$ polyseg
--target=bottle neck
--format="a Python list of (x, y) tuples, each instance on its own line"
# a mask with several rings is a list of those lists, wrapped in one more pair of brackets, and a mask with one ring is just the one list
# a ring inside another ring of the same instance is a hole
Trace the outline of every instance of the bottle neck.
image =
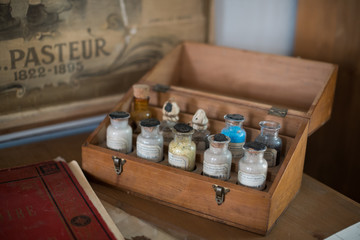
[(149, 98), (143, 99), (134, 97), (134, 110), (137, 111), (143, 111), (148, 110), (149, 102)]
[(218, 143), (215, 145), (212, 143), (211, 142), (209, 148), (212, 152), (217, 153), (222, 153), (227, 151), (228, 149), (228, 143)]
[(127, 118), (125, 119), (110, 119), (111, 125), (116, 129), (123, 129), (127, 127), (128, 123), (128, 119)]
[(244, 161), (249, 162), (254, 162), (252, 163), (261, 162), (262, 160), (264, 155), (264, 151), (251, 151), (245, 150), (244, 157)]
[(159, 135), (159, 126), (151, 127), (145, 127), (141, 126), (141, 135), (146, 138), (150, 138), (155, 137)]
[(225, 120), (226, 126), (229, 127), (238, 127), (242, 128), (243, 122), (244, 121), (233, 121)]
[(176, 132), (174, 139), (175, 142), (180, 143), (186, 143), (190, 144), (192, 140), (192, 134), (180, 133), (181, 134), (177, 133)]
[(260, 133), (262, 136), (273, 137), (277, 138), (278, 136), (278, 132), (279, 130), (274, 129), (270, 129), (262, 127), (261, 129), (261, 133)]

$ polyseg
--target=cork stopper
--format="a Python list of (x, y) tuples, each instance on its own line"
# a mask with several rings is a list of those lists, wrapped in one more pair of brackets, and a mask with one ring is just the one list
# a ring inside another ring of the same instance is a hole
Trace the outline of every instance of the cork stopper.
[(208, 119), (204, 110), (202, 109), (198, 109), (194, 115), (192, 119), (192, 127), (196, 130), (206, 130), (208, 126)]
[(163, 120), (168, 121), (170, 121), (177, 122), (179, 119), (178, 115), (180, 111), (180, 109), (176, 102), (172, 99), (170, 99), (164, 103), (162, 110), (163, 116)]
[(148, 85), (144, 84), (134, 84), (133, 87), (134, 97), (142, 99), (147, 99), (149, 96), (150, 87)]
[(224, 117), (225, 119), (233, 121), (244, 121), (245, 119), (243, 115), (237, 114), (226, 114)]
[(248, 142), (244, 144), (243, 148), (249, 150), (261, 151), (265, 151), (266, 149), (266, 145), (261, 143), (255, 142)]
[(174, 127), (175, 130), (180, 133), (188, 133), (192, 131), (193, 129), (192, 127), (184, 123), (177, 123)]
[(130, 117), (130, 114), (128, 112), (118, 111), (114, 111), (116, 112), (111, 112), (109, 115), (110, 118), (113, 119), (121, 119)]
[(210, 143), (211, 146), (215, 148), (222, 148), (228, 145), (225, 145), (230, 142), (230, 138), (223, 134), (216, 134), (208, 137), (208, 139)]
[(214, 141), (221, 142), (228, 141), (228, 138), (223, 134), (215, 134), (214, 137)]
[(151, 119), (145, 119), (140, 121), (140, 126), (147, 127), (154, 127), (160, 125), (160, 121), (154, 118), (149, 118)]

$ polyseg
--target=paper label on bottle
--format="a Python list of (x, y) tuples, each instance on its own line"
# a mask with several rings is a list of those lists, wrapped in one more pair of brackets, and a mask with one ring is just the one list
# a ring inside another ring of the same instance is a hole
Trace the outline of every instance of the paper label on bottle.
[(128, 146), (126, 139), (122, 137), (115, 138), (111, 137), (108, 136), (107, 139), (106, 143), (108, 148), (115, 150), (122, 151), (126, 151), (127, 149), (127, 144)]
[(181, 168), (186, 170), (189, 164), (189, 159), (187, 157), (173, 154), (170, 151), (168, 155), (168, 160), (169, 164), (175, 167)]
[(264, 153), (264, 157), (266, 160), (268, 164), (268, 167), (272, 167), (276, 166), (277, 150), (272, 148), (267, 148), (267, 149)]
[(265, 181), (266, 179), (266, 175), (264, 174), (259, 174), (247, 173), (240, 170), (239, 169), (238, 176), (238, 181), (240, 184), (254, 188), (262, 189), (264, 186)]
[(208, 163), (204, 161), (203, 166), (203, 174), (209, 176), (225, 180), (229, 179), (230, 168), (229, 164), (223, 163), (225, 164), (214, 164)]
[(158, 145), (150, 145), (144, 144), (140, 142), (137, 142), (137, 156), (141, 157), (142, 158), (153, 160), (162, 160), (161, 147)]
[(244, 155), (244, 151), (242, 147), (243, 147), (244, 143), (245, 142), (239, 143), (231, 143), (230, 141), (228, 149), (231, 151), (233, 159), (234, 158), (235, 158), (239, 159), (243, 157)]

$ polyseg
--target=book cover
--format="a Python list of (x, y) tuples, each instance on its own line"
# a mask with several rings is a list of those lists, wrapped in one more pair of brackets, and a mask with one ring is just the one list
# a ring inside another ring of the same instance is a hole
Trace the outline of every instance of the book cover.
[[(75, 176), (66, 162), (60, 162), (51, 161), (28, 166), (1, 170), (0, 171), (0, 239), (82, 239), (114, 239), (119, 238), (118, 234), (112, 229), (110, 230), (108, 223), (109, 219), (104, 220), (102, 216), (89, 198), (83, 187), (78, 183), (79, 175)], [(85, 177), (79, 177), (86, 181)]]

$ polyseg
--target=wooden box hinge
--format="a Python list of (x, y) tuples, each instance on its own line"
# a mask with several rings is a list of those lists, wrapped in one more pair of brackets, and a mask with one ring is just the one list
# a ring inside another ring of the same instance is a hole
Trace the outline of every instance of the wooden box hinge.
[(270, 115), (282, 117), (284, 118), (287, 115), (288, 109), (284, 108), (281, 108), (273, 106), (269, 109), (268, 114)]

